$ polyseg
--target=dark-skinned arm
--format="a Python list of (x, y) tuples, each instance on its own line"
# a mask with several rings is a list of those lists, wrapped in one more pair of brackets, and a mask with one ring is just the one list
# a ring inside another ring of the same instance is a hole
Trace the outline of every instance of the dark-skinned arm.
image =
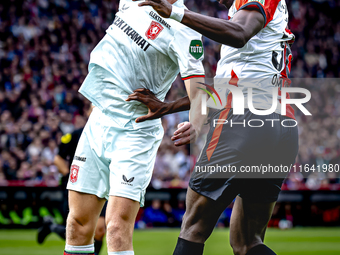
[(188, 96), (169, 103), (165, 103), (159, 100), (150, 90), (142, 88), (135, 90), (134, 93), (130, 94), (126, 100), (127, 101), (139, 101), (148, 107), (148, 114), (137, 118), (135, 121), (140, 122), (159, 118), (165, 115), (181, 111), (190, 110), (189, 118), (191, 122), (184, 122), (179, 124), (177, 129), (171, 138), (174, 142), (175, 146), (179, 146), (187, 144), (196, 140), (203, 124), (205, 122), (206, 116), (201, 115), (201, 99), (204, 92), (198, 87), (204, 88), (204, 78), (192, 78), (185, 81), (185, 85), (188, 95)]
[(233, 47), (237, 48), (241, 48), (255, 35), (263, 28), (264, 24), (264, 18), (262, 14), (257, 11), (241, 10), (234, 16), (233, 21), (229, 21), (217, 18), (210, 17), (203, 15), (187, 10), (185, 10), (185, 14), (181, 23), (195, 30), (205, 36), (217, 42)]
[(190, 101), (188, 96), (184, 97), (172, 102), (163, 102), (156, 97), (150, 90), (141, 88), (134, 91), (134, 93), (130, 94), (126, 100), (127, 101), (134, 101), (132, 100), (138, 101), (142, 103), (148, 107), (148, 114), (144, 116), (139, 117), (134, 121), (138, 122), (142, 122), (148, 120), (156, 119), (168, 114), (174, 113), (182, 111), (190, 110)]
[[(241, 10), (236, 13), (231, 21), (207, 16), (196, 13), (189, 10), (185, 10), (184, 16), (181, 22), (183, 24), (211, 39), (222, 44), (237, 48), (241, 48), (255, 35), (264, 27), (265, 20), (262, 14), (256, 10)], [(172, 10), (172, 5), (165, 0), (149, 0), (138, 4), (141, 6), (152, 6), (157, 13), (165, 18), (169, 18)]]
[(167, 103), (167, 104), (165, 112), (167, 114), (175, 113), (177, 112), (190, 110), (190, 101), (188, 96), (181, 98), (175, 101)]

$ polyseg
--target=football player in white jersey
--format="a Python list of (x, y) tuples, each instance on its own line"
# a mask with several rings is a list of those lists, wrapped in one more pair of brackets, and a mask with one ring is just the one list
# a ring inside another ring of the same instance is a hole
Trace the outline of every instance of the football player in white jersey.
[[(253, 114), (246, 103), (244, 114), (233, 114), (233, 94), (229, 92), (223, 100), (225, 104), (221, 111), (209, 114), (211, 118), (219, 122), (211, 122), (206, 144), (196, 165), (190, 180), (186, 201), (187, 208), (185, 213), (179, 238), (173, 255), (202, 255), (205, 242), (210, 235), (220, 215), (227, 206), (235, 199), (230, 225), (230, 243), (236, 255), (271, 255), (276, 254), (263, 243), (265, 232), (286, 173), (280, 173), (266, 179), (260, 178), (251, 179), (241, 174), (242, 166), (259, 166), (259, 164), (277, 166), (281, 165), (288, 166), (293, 164), (298, 150), (298, 134), (294, 119), (294, 110), (289, 106), (281, 116), (280, 106), (271, 114), (263, 115)], [(226, 80), (229, 85), (238, 86), (246, 96), (249, 86), (253, 91), (253, 106), (257, 109), (267, 110), (275, 99), (278, 106), (281, 98), (276, 99), (271, 95), (276, 91), (280, 97), (281, 84), (286, 84), (292, 58), (289, 44), (294, 40), (294, 35), (287, 29), (288, 13), (285, 0), (223, 0), (219, 2), (229, 8), (229, 20), (225, 20), (206, 16), (168, 4), (166, 0), (146, 0), (138, 6), (151, 6), (163, 17), (169, 17), (178, 21), (207, 37), (223, 44), (214, 82), (215, 86)], [(191, 139), (189, 124), (182, 124), (173, 137), (177, 145), (188, 143)], [(254, 119), (263, 123), (268, 119), (274, 119), (280, 122), (290, 123), (291, 127), (266, 124), (260, 127), (244, 126), (239, 123), (248, 123)], [(205, 166), (233, 167), (234, 173), (211, 172), (195, 170)], [(165, 108), (162, 103), (156, 104), (149, 94), (148, 98), (139, 101), (152, 102), (152, 107)], [(234, 126), (224, 124), (232, 122), (239, 125)], [(139, 94), (145, 91), (139, 90), (134, 95)]]
[[(146, 114), (149, 108), (137, 101), (131, 101), (128, 97), (133, 91), (141, 86), (155, 94), (158, 99), (163, 101), (173, 82), (180, 73), (188, 91), (192, 109), (201, 109), (201, 90), (197, 89), (204, 80), (203, 57), (203, 47), (200, 34), (193, 30), (171, 19), (162, 18), (150, 7), (141, 9), (133, 0), (121, 0), (118, 12), (112, 25), (107, 29), (106, 34), (91, 53), (89, 72), (79, 91), (96, 106), (90, 116), (79, 141), (71, 167), (71, 173), (67, 187), (69, 191), (69, 205), (70, 211), (67, 219), (65, 255), (72, 254), (94, 254), (93, 237), (96, 224), (106, 198), (108, 200), (106, 216), (108, 253), (112, 254), (133, 255), (132, 235), (137, 212), (144, 203), (145, 191), (150, 181), (157, 151), (163, 136), (163, 130), (160, 119), (139, 122), (135, 119)], [(191, 130), (198, 133), (203, 120), (196, 117), (191, 124)], [(181, 110), (186, 99), (173, 103), (171, 111), (175, 112)], [(180, 8), (185, 8), (182, 0), (169, 0), (169, 4), (173, 4)]]

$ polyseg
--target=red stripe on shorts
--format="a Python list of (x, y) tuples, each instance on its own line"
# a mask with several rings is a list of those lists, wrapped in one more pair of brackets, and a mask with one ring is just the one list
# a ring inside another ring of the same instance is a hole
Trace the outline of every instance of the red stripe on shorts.
[[(223, 127), (223, 124), (218, 124), (214, 130), (211, 140), (206, 151), (207, 156), (209, 162), (217, 146)], [(226, 109), (221, 112), (219, 116), (220, 121), (221, 120), (227, 120), (227, 118), (231, 108), (232, 98), (232, 94), (230, 91), (227, 98), (227, 103), (225, 107)], [(229, 84), (236, 86), (238, 86), (237, 83), (239, 79), (233, 70), (232, 70), (231, 74), (231, 78), (229, 82)]]

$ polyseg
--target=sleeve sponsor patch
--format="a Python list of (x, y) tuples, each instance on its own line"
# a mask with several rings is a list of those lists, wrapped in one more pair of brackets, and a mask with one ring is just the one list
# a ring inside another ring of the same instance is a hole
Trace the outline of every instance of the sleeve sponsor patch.
[(72, 138), (72, 135), (69, 133), (66, 134), (61, 137), (61, 142), (64, 144), (66, 144), (70, 142)]
[(203, 45), (201, 40), (192, 40), (189, 47), (189, 53), (196, 59), (198, 59), (202, 57), (203, 55)]

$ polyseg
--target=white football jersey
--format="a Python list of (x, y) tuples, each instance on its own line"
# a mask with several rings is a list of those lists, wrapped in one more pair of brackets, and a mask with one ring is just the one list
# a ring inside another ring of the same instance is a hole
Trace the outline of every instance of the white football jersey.
[[(233, 78), (233, 85), (244, 88), (243, 93), (246, 99), (248, 89), (251, 85), (253, 92), (253, 105), (258, 109), (267, 109), (271, 108), (272, 102), (272, 88), (280, 86), (278, 80), (281, 78), (287, 78), (290, 71), (292, 56), (289, 43), (290, 45), (294, 40), (294, 36), (287, 27), (288, 23), (288, 11), (285, 0), (235, 0), (229, 11), (229, 19), (232, 21), (234, 15), (241, 10), (259, 10), (263, 15), (265, 20), (265, 24), (263, 29), (249, 40), (243, 48), (234, 48), (229, 46), (223, 45), (221, 49), (221, 58), (218, 64), (215, 79), (215, 85), (224, 83), (223, 79), (228, 78)], [(294, 112), (290, 106), (287, 110), (287, 116), (294, 117)], [(280, 102), (275, 112), (280, 113)], [(245, 107), (247, 107), (247, 100), (245, 100)]]
[[(193, 30), (174, 20), (162, 18), (150, 7), (139, 7), (137, 2), (130, 0), (121, 0), (118, 11), (112, 25), (108, 28), (104, 37), (93, 50), (90, 58), (89, 71), (96, 65), (106, 69), (110, 73), (110, 77), (103, 77), (103, 81), (107, 78), (114, 87), (100, 83), (88, 85), (84, 82), (79, 91), (104, 112), (113, 117), (126, 118), (125, 122), (147, 112), (147, 107), (136, 101), (124, 102), (128, 95), (138, 88), (146, 88), (153, 92), (162, 102), (179, 72), (183, 80), (195, 77), (204, 77), (204, 70), (202, 62), (204, 56), (201, 35)], [(178, 0), (174, 5), (184, 8), (183, 0)]]

